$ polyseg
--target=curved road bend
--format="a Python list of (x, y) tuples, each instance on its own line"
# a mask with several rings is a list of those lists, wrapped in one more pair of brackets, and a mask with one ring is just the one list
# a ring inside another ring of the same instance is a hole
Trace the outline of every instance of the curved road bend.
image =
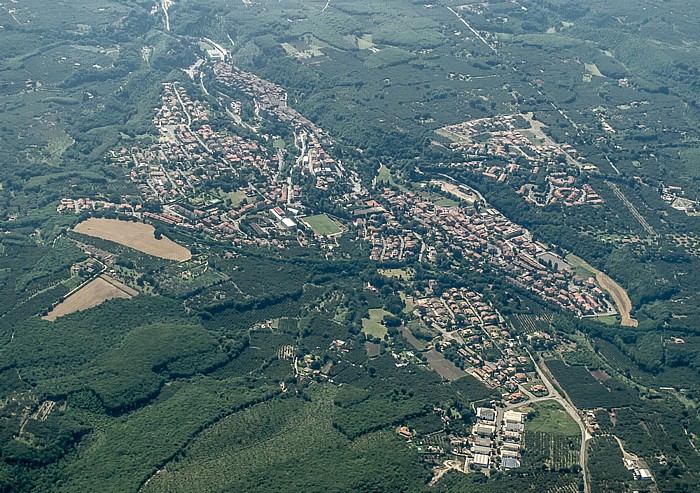
[(550, 395), (543, 397), (535, 397), (528, 393), (531, 398), (527, 403), (521, 403), (507, 406), (506, 409), (521, 406), (524, 404), (548, 400), (553, 400), (559, 403), (575, 421), (579, 426), (581, 433), (581, 445), (579, 462), (583, 476), (585, 493), (590, 493), (586, 468), (586, 443), (591, 437), (588, 433), (586, 427), (581, 418), (576, 408), (558, 392), (550, 380), (547, 373), (545, 373), (535, 360), (530, 352), (526, 349), (527, 353), (534, 365)]

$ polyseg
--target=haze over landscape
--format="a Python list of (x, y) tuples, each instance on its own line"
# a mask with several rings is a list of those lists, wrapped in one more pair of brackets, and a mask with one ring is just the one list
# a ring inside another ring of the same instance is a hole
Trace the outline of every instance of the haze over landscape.
[(84, 1), (0, 0), (0, 492), (416, 492), (671, 493), (700, 491), (700, 13), (695, 3), (681, 0), (436, 0), (430, 3), (405, 0), (112, 0)]

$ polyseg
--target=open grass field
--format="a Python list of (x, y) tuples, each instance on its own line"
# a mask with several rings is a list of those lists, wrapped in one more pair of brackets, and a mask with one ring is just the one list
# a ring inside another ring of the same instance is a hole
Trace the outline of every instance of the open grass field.
[(124, 298), (128, 299), (138, 294), (136, 291), (115, 280), (108, 276), (103, 275), (90, 282), (64, 300), (46, 315), (42, 318), (46, 320), (53, 321), (62, 316), (78, 311), (86, 310), (96, 306), (108, 300), (116, 298)]
[(410, 313), (414, 310), (415, 306), (415, 299), (411, 296), (402, 291), (399, 294), (402, 300), (405, 304), (405, 309), (404, 307), (403, 313), (407, 313), (406, 314)]
[(316, 234), (327, 236), (340, 234), (342, 230), (331, 218), (324, 214), (319, 214), (317, 215), (311, 216), (304, 218), (304, 221), (313, 229)]
[(402, 269), (395, 268), (393, 269), (378, 269), (378, 272), (382, 275), (386, 277), (395, 278), (403, 280), (409, 280), (413, 279), (415, 272), (412, 268), (408, 268)]
[(390, 313), (382, 309), (369, 309), (369, 319), (362, 319), (362, 328), (363, 332), (372, 336), (382, 338), (387, 334), (387, 328), (381, 323), (385, 315), (390, 315)]
[(540, 432), (570, 436), (580, 436), (580, 431), (579, 426), (557, 402), (553, 401), (541, 401), (530, 406), (536, 415), (526, 423), (526, 429), (535, 432)]
[(79, 233), (115, 242), (153, 256), (176, 261), (184, 261), (192, 258), (189, 250), (167, 238), (163, 237), (159, 240), (155, 239), (154, 234), (155, 228), (147, 224), (120, 220), (116, 219), (91, 218), (76, 225), (74, 230)]
[(612, 298), (621, 316), (621, 325), (628, 327), (637, 327), (638, 321), (632, 318), (630, 314), (632, 307), (631, 301), (625, 289), (607, 275), (591, 266), (584, 260), (570, 253), (565, 259), (574, 267), (577, 273), (581, 273), (588, 272), (595, 276), (596, 282), (600, 285), (602, 289), (608, 292)]
[(587, 63), (583, 66), (585, 66), (585, 72), (593, 76), (600, 77), (604, 77), (604, 76), (600, 71), (596, 64), (592, 63), (591, 64)]
[(390, 169), (385, 165), (381, 164), (376, 178), (378, 182), (384, 183), (388, 183), (391, 185), (399, 187), (403, 191), (407, 191), (408, 189), (400, 183), (396, 181)]
[(377, 51), (378, 49), (373, 41), (373, 36), (370, 34), (365, 34), (361, 37), (356, 37), (356, 41), (357, 45), (360, 50), (364, 50)]
[(227, 193), (220, 190), (220, 196), (223, 198), (228, 198), (231, 200), (231, 204), (235, 207), (238, 207), (246, 198), (246, 192), (241, 190), (229, 192)]
[(442, 207), (455, 207), (459, 205), (458, 202), (448, 198), (442, 198), (444, 199), (439, 199), (435, 201), (435, 204)]

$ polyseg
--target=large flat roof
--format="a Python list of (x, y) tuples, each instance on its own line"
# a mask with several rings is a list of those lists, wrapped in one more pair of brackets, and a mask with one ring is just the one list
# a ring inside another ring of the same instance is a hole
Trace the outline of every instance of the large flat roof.
[(478, 453), (474, 455), (473, 462), (474, 464), (488, 466), (490, 460), (488, 455), (480, 454)]

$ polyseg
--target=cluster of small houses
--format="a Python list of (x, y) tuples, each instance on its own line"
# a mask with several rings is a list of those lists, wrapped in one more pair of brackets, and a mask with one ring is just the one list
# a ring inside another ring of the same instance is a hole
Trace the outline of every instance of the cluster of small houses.
[[(495, 117), (473, 120), (446, 127), (441, 131), (459, 140), (451, 143), (450, 148), (472, 159), (462, 162), (450, 164), (454, 167), (463, 167), (480, 173), (501, 183), (507, 182), (508, 176), (523, 169), (530, 177), (537, 177), (543, 165), (547, 171), (546, 189), (538, 192), (534, 191), (535, 183), (526, 184), (517, 191), (528, 200), (538, 205), (545, 205), (559, 202), (569, 206), (580, 205), (585, 203), (595, 205), (604, 202), (589, 185), (579, 186), (575, 177), (578, 166), (568, 167), (563, 171), (550, 171), (550, 168), (560, 168), (559, 164), (569, 162), (582, 163), (583, 157), (569, 144), (558, 145), (554, 144), (535, 145), (517, 126), (518, 115), (504, 115)], [(582, 169), (590, 171), (596, 170), (595, 165), (582, 165)]]
[[(289, 191), (286, 184), (278, 184), (275, 180), (276, 167), (269, 158), (267, 149), (256, 142), (236, 135), (223, 135), (213, 130), (208, 123), (206, 104), (196, 100), (192, 102), (183, 86), (178, 83), (163, 83), (162, 107), (157, 108), (153, 122), (161, 133), (161, 140), (145, 149), (134, 147), (113, 152), (112, 161), (129, 168), (132, 181), (136, 183), (145, 198), (166, 204), (192, 195), (199, 185), (208, 182), (217, 184), (227, 177), (233, 179), (240, 177), (243, 172), (254, 168), (260, 177), (255, 189), (264, 199), (271, 202), (286, 201)], [(198, 128), (191, 128), (194, 122)]]
[(117, 203), (107, 200), (93, 199), (85, 197), (76, 199), (70, 198), (62, 198), (57, 207), (57, 212), (62, 213), (76, 213), (103, 210), (119, 212), (127, 214), (132, 214), (139, 213), (142, 209), (141, 204), (132, 205), (128, 203)]
[[(464, 369), (479, 381), (492, 388), (502, 387), (510, 392), (509, 398), (510, 402), (519, 402), (527, 398), (518, 387), (528, 381), (527, 375), (517, 369), (528, 363), (528, 358), (518, 352), (518, 347), (510, 329), (502, 324), (503, 320), (493, 307), (486, 302), (482, 294), (463, 287), (453, 288), (442, 294), (442, 299), (433, 296), (421, 297), (424, 293), (416, 291), (415, 308), (413, 313), (429, 328), (441, 334), (441, 340), (435, 345), (440, 349), (455, 343), (459, 344), (458, 354), (462, 357)], [(484, 359), (482, 352), (497, 346), (502, 357), (495, 361)], [(530, 390), (537, 395), (547, 394), (546, 388), (541, 385), (533, 385)], [(446, 333), (451, 333), (447, 343)]]

